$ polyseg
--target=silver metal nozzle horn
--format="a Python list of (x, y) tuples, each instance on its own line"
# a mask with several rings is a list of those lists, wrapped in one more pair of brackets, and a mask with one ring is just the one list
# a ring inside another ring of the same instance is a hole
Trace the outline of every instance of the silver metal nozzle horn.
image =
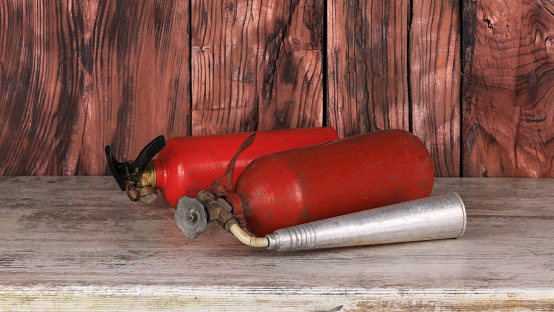
[(363, 211), (277, 230), (273, 234), (265, 235), (269, 242), (268, 249), (283, 251), (355, 246), (453, 238), (463, 235), (466, 227), (466, 211), (462, 200), (456, 192), (445, 195), (426, 198)]

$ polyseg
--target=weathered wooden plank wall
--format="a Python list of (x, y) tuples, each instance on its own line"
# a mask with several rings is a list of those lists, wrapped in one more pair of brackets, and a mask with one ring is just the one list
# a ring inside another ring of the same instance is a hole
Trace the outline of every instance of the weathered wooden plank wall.
[(553, 104), (554, 10), (552, 1), (434, 0), (382, 1), (294, 0), (290, 1), (260, 0), (212, 1), (208, 0), (72, 1), (53, 0), (41, 2), (7, 0), (0, 4), (0, 175), (47, 174), (107, 174), (103, 145), (112, 144), (117, 155), (134, 157), (147, 142), (157, 135), (176, 136), (328, 125), (336, 127), (342, 137), (390, 128), (400, 128), (412, 131), (424, 141), (433, 155), (437, 176), (553, 176)]
[(278, 0), (228, 1), (192, 0), (191, 10), (192, 62), (192, 135), (199, 135), (245, 131), (321, 126), (323, 122), (323, 30), (324, 5), (321, 0), (282, 1)]
[(463, 43), (464, 59), (463, 104), (464, 117), (463, 128), (463, 175), (468, 176), (481, 176), (554, 177), (554, 128), (552, 123), (554, 118), (554, 2), (550, 0), (499, 1), (495, 0), (464, 0), (464, 24)]
[(460, 138), (461, 134), (460, 91), (460, 39), (459, 2), (455, 0), (444, 1), (428, 0), (412, 1), (329, 1), (328, 18), (328, 112), (327, 116), (328, 124), (335, 127), (341, 137), (391, 128), (410, 130), (423, 140), (433, 155), (436, 174), (440, 176), (460, 176)]
[(0, 174), (5, 175), (46, 175), (106, 174), (106, 163), (102, 147), (111, 143), (118, 155), (135, 154), (158, 133), (170, 136), (190, 134), (189, 36), (187, 29), (189, 22), (188, 1), (58, 1), (1, 1), (0, 6), (0, 125)]
[(436, 176), (460, 176), (461, 145), (461, 109), (460, 100), (461, 84), (460, 21), (460, 3), (456, 0), (439, 1), (433, 0), (421, 0), (414, 3), (412, 15), (412, 20), (410, 28), (410, 96), (412, 111), (412, 132), (423, 140), (433, 156), (435, 165)]
[(328, 20), (328, 75), (329, 89), (327, 117), (329, 125), (336, 128), (340, 136), (347, 136), (392, 128), (410, 130), (410, 106), (408, 90), (408, 37), (410, 10), (410, 1), (395, 2), (391, 1), (371, 0), (369, 1), (330, 1)]

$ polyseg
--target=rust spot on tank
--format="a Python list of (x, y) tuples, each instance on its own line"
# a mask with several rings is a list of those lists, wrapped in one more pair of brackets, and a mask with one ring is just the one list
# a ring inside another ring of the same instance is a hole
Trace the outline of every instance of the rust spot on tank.
[(244, 200), (246, 201), (242, 201), (243, 215), (244, 218), (248, 218), (252, 213), (252, 209), (251, 204), (249, 200)]
[(428, 187), (428, 180), (429, 180), (428, 178), (424, 178), (424, 181), (417, 186), (416, 185), (416, 190), (420, 188), (421, 187), (425, 188), (426, 190)]
[(301, 216), (301, 217), (305, 218), (309, 218), (309, 213), (308, 209), (304, 209), (303, 211), (302, 209)]

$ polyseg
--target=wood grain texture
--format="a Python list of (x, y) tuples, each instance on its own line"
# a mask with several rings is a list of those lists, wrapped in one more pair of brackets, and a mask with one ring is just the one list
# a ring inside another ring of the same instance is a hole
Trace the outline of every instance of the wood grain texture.
[(322, 64), (323, 2), (317, 0), (271, 1), (225, 1), (193, 0), (191, 5), (192, 49), (192, 134), (196, 135), (274, 129), (321, 126), (323, 122), (323, 87)]
[(0, 103), (0, 150), (3, 160), (0, 164), (0, 175), (42, 175), (103, 174), (107, 172), (103, 146), (111, 143), (117, 156), (133, 158), (151, 139), (160, 134), (171, 136), (188, 134), (190, 109), (188, 31), (188, 1), (144, 1), (128, 2), (106, 1), (71, 1), (29, 2), (7, 1), (0, 4), (1, 25), (0, 60), (1, 64), (0, 87), (2, 91)]
[(370, 310), (409, 311), (417, 310), (508, 311), (520, 310), (551, 311), (554, 307), (554, 245), (550, 243), (554, 232), (554, 208), (551, 204), (551, 191), (554, 187), (554, 179), (517, 179), (437, 178), (433, 195), (456, 191), (464, 199), (468, 217), (466, 234), (458, 239), (299, 252), (279, 252), (255, 249), (243, 245), (214, 223), (197, 240), (186, 240), (173, 222), (174, 209), (159, 201), (148, 205), (130, 202), (111, 177), (0, 177), (0, 189), (10, 189), (0, 201), (0, 310), (196, 310), (222, 311), (237, 310), (270, 311), (366, 311)]
[(482, 1), (464, 1), (463, 22), (464, 26), (463, 41), (464, 62), (463, 69), (463, 176), (503, 177), (554, 177), (554, 3), (550, 1), (504, 1), (484, 0)]
[[(489, 176), (554, 177), (554, 3), (550, 0), (501, 1), (497, 0), (463, 0), (462, 22), (458, 20), (460, 8), (457, 1), (381, 1), (291, 0), (219, 1), (201, 0), (141, 1), (87, 0), (34, 2), (9, 0), (0, 3), (0, 137), (0, 175), (63, 175), (107, 173), (102, 147), (110, 143), (119, 158), (132, 158), (156, 135), (175, 136), (330, 125), (336, 127), (341, 137), (390, 128), (410, 129), (423, 140), (433, 155), (437, 176)], [(464, 74), (460, 91), (460, 57)], [(459, 37), (464, 41), (460, 54)]]
[(461, 102), (460, 98), (461, 80), (461, 70), (459, 1), (455, 0), (442, 1), (430, 0), (415, 1), (412, 7), (412, 16), (410, 30), (410, 41), (409, 45), (410, 57), (409, 77), (410, 81), (410, 94), (412, 117), (412, 132), (425, 142), (433, 158), (436, 176), (460, 176), (461, 140)]
[(410, 8), (410, 1), (342, 1), (328, 0), (327, 31), (327, 48), (328, 66), (327, 73), (328, 85), (327, 124), (336, 128), (340, 137), (348, 136), (386, 129), (402, 129), (409, 130), (410, 124), (408, 86), (408, 24)]

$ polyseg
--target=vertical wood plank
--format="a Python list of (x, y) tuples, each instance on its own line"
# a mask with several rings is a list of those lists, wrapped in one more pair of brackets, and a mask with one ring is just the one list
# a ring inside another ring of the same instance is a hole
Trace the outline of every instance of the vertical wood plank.
[(461, 134), (461, 103), (460, 99), (461, 77), (461, 71), (459, 1), (455, 0), (442, 1), (432, 0), (414, 1), (412, 8), (412, 19), (410, 29), (410, 90), (412, 110), (412, 132), (424, 141), (434, 160), (436, 176), (460, 176), (461, 152), (460, 144)]
[(322, 60), (323, 3), (317, 0), (285, 1), (270, 0), (240, 1), (223, 1), (193, 0), (191, 9), (192, 47), (192, 134), (197, 135), (244, 131), (317, 126), (322, 125), (323, 99)]
[[(187, 135), (190, 109), (189, 83), (188, 18), (188, 0), (162, 2), (142, 1), (109, 3), (103, 12), (105, 16), (97, 17), (106, 23), (96, 34), (95, 42), (100, 43), (94, 49), (100, 55), (94, 64), (93, 90), (96, 96), (87, 107), (87, 119), (84, 128), (84, 143), (81, 150), (84, 172), (103, 172), (105, 167), (105, 157), (96, 151), (106, 142), (112, 145), (115, 154), (123, 157), (134, 158), (149, 141), (159, 134), (170, 136)], [(106, 128), (105, 124), (110, 124), (113, 128)]]
[(554, 3), (550, 1), (509, 1), (487, 0), (476, 1), (464, 0), (463, 21), (464, 26), (463, 41), (464, 60), (463, 69), (463, 172), (464, 176), (477, 176), (554, 177)]
[(191, 125), (190, 111), (191, 107), (190, 50), (190, 0), (177, 0), (165, 1), (156, 1), (154, 11), (156, 66), (156, 79), (157, 87), (154, 92), (155, 96), (153, 103), (156, 103), (156, 133), (163, 133), (168, 137), (191, 135)]
[(0, 164), (0, 174), (7, 175), (38, 174), (103, 174), (107, 172), (103, 146), (110, 143), (118, 156), (134, 157), (146, 143), (159, 134), (172, 136), (189, 134), (189, 100), (188, 1), (181, 0), (160, 2), (144, 1), (125, 2), (79, 1), (24, 2), (12, 1), (0, 3), (1, 17), (0, 32), (11, 36), (1, 36), (0, 59), (1, 63), (0, 86), (2, 90), (0, 101), (0, 149), (3, 160)]
[[(298, 0), (285, 3), (282, 21), (288, 20), (288, 25), (279, 25), (271, 30), (271, 36), (278, 35), (273, 42), (268, 42), (266, 34), (267, 47), (263, 48), (269, 52), (263, 61), (264, 71), (263, 83), (270, 92), (268, 96), (269, 102), (263, 100), (258, 108), (259, 121), (258, 130), (282, 129), (304, 127), (314, 127), (323, 125), (323, 94), (324, 90), (323, 63), (324, 16), (325, 16), (324, 4), (322, 0)], [(260, 98), (265, 99), (263, 90)], [(273, 55), (278, 55), (277, 59), (273, 60)]]
[[(80, 100), (84, 96), (86, 83), (84, 73), (91, 66), (86, 57), (81, 63), (76, 54), (90, 52), (77, 37), (84, 29), (75, 27), (73, 17), (80, 18), (73, 14), (67, 4), (60, 1), (51, 3), (33, 2), (4, 1), (1, 5), (1, 46), (0, 61), (1, 65), (0, 85), (1, 89), (0, 122), (0, 154), (2, 158), (0, 165), (0, 172), (5, 175), (30, 174), (59, 174), (65, 172), (66, 166), (72, 167), (76, 161), (71, 161), (65, 164), (63, 160), (71, 140), (77, 141), (72, 134), (77, 130), (75, 116), (80, 113), (79, 106)], [(76, 155), (69, 155), (74, 160)]]
[(410, 1), (343, 1), (329, 0), (328, 5), (327, 29), (328, 83), (328, 98), (327, 121), (330, 126), (334, 126), (341, 137), (365, 133), (372, 131), (392, 128), (408, 130), (410, 126), (408, 88), (408, 23), (410, 8)]

